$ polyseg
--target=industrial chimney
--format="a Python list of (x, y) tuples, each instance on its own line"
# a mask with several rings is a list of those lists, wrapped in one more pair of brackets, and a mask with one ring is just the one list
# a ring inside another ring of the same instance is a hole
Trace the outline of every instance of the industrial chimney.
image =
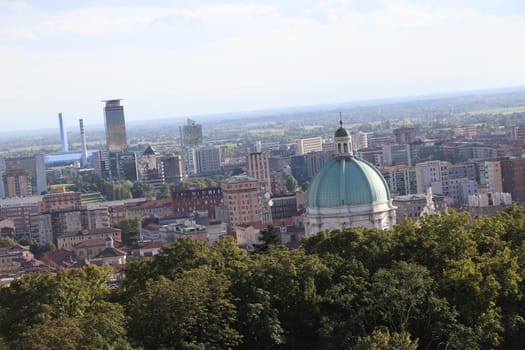
[(66, 131), (63, 124), (62, 113), (58, 113), (59, 121), (61, 140), (62, 152), (65, 153), (69, 152), (68, 145), (67, 136)]
[(83, 118), (79, 119), (80, 129), (81, 140), (82, 144), (81, 155), (81, 165), (82, 167), (86, 167), (87, 165), (87, 149), (86, 140), (83, 122)]

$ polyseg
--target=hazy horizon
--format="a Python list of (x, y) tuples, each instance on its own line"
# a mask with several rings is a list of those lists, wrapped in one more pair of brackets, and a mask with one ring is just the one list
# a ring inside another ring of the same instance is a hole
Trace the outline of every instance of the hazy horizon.
[(396, 1), (375, 1), (314, 0), (281, 2), (276, 0), (259, 1), (195, 0), (186, 2), (105, 0), (65, 2), (40, 0), (0, 0), (0, 63), (4, 68), (0, 90), (0, 115), (6, 131), (56, 127), (58, 113), (62, 111), (67, 127), (76, 126), (81, 116), (87, 125), (103, 125), (102, 99), (122, 98), (127, 122), (242, 113), (246, 111), (270, 110), (451, 93), (466, 91), (523, 86), (525, 82), (525, 52), (519, 35), (525, 31), (525, 3), (518, 1), (465, 0), (458, 4), (450, 0)]

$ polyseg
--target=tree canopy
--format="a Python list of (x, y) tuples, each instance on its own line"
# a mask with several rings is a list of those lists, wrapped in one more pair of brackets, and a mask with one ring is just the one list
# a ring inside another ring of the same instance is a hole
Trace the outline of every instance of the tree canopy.
[(68, 272), (61, 271), (54, 275), (31, 276), (17, 280), (0, 290), (0, 332), (6, 344), (15, 349), (326, 349), (521, 349), (525, 341), (525, 208), (512, 207), (489, 218), (471, 219), (467, 214), (454, 212), (423, 218), (419, 222), (403, 221), (390, 231), (356, 228), (321, 232), (305, 240), (300, 249), (291, 250), (276, 243), (270, 227), (264, 233), (266, 244), (263, 252), (251, 254), (237, 248), (232, 239), (219, 240), (209, 247), (204, 241), (182, 239), (164, 247), (155, 259), (131, 262), (125, 270), (126, 280), (121, 290), (110, 290), (104, 286), (110, 271), (92, 266)]

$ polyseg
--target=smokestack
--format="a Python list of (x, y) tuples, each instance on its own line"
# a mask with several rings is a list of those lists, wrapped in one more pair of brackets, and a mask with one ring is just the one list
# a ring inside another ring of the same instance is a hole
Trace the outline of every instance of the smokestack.
[(68, 145), (67, 136), (66, 131), (63, 124), (62, 113), (57, 114), (59, 118), (59, 122), (61, 138), (62, 152), (66, 153), (69, 152)]
[(83, 167), (87, 166), (87, 151), (86, 140), (83, 122), (83, 118), (79, 119), (80, 129), (81, 140), (82, 144), (81, 155), (81, 166)]

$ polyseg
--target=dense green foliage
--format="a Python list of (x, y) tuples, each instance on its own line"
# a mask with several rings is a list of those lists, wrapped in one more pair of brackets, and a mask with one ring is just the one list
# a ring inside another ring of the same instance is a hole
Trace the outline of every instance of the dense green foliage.
[(161, 254), (152, 261), (142, 260), (130, 264), (126, 271), (127, 280), (121, 290), (110, 292), (102, 286), (108, 271), (90, 267), (67, 274), (28, 277), (14, 282), (8, 287), (0, 289), (0, 330), (5, 342), (15, 349), (303, 349), (521, 349), (525, 339), (525, 207), (512, 207), (505, 212), (471, 221), (468, 214), (451, 212), (440, 216), (426, 217), (417, 223), (406, 221), (400, 223), (391, 231), (348, 227), (342, 231), (322, 232), (304, 241), (302, 249), (291, 250), (276, 244), (270, 227), (262, 233), (268, 239), (262, 251), (251, 255), (239, 249), (231, 239), (219, 240), (211, 248), (201, 241), (182, 239), (162, 249)]

